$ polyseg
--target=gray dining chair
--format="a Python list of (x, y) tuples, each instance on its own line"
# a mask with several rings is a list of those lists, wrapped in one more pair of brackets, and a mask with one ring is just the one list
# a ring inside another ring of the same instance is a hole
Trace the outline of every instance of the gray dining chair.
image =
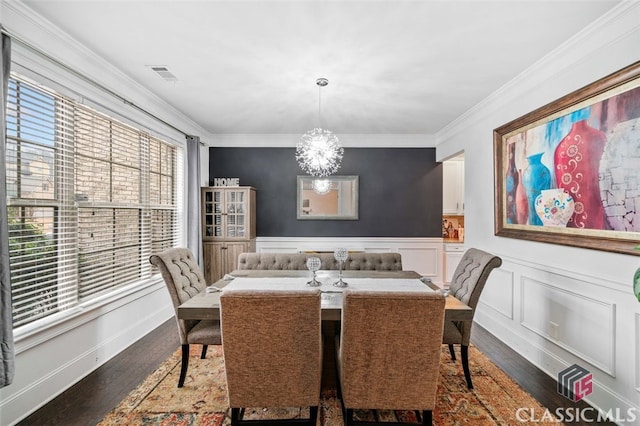
[[(501, 258), (490, 253), (474, 248), (470, 248), (464, 254), (454, 273), (449, 289), (451, 295), (471, 307), (474, 315), (481, 293), (492, 270), (501, 266), (502, 262)], [(445, 321), (443, 339), (443, 344), (448, 345), (452, 360), (456, 360), (454, 345), (460, 345), (461, 359), (463, 369), (468, 388), (473, 389), (469, 366), (468, 351), (473, 321), (473, 317), (467, 321)]]
[[(226, 378), (232, 425), (259, 424), (269, 425), (294, 423), (316, 426), (320, 398), (322, 365), (321, 294), (319, 289), (291, 290), (236, 290), (224, 290), (220, 297), (221, 326)], [(246, 408), (268, 408), (309, 407), (309, 419), (292, 419), (244, 420)]]
[(150, 256), (150, 263), (157, 266), (163, 278), (170, 295), (174, 309), (182, 351), (181, 366), (178, 387), (183, 387), (188, 367), (190, 344), (202, 344), (201, 359), (205, 359), (208, 345), (217, 345), (221, 344), (220, 322), (207, 320), (185, 320), (179, 319), (177, 314), (178, 306), (185, 302), (197, 294), (205, 290), (207, 285), (202, 272), (191, 251), (187, 248), (170, 248), (160, 253)]
[(360, 424), (353, 419), (354, 409), (381, 409), (418, 411), (423, 425), (432, 425), (432, 412), (436, 404), (436, 400), (445, 309), (445, 298), (438, 292), (376, 292), (344, 290), (341, 332), (336, 344), (339, 387), (346, 425)]

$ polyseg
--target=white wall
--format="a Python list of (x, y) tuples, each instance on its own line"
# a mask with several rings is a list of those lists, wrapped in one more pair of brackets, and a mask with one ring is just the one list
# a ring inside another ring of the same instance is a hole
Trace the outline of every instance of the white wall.
[[(12, 425), (56, 396), (165, 321), (173, 316), (173, 306), (160, 276), (155, 279), (123, 292), (112, 298), (82, 309), (75, 309), (64, 318), (48, 327), (29, 331), (22, 330), (16, 333), (16, 373), (13, 384), (0, 390), (0, 425)], [(15, 36), (32, 45), (126, 97), (137, 105), (168, 121), (185, 132), (203, 137), (203, 142), (208, 143), (206, 132), (189, 119), (131, 80), (110, 65), (39, 17), (19, 2), (9, 2), (2, 0), (0, 4), (1, 24)], [(52, 64), (14, 40), (12, 59), (18, 63), (13, 69), (77, 99), (81, 98), (73, 92), (83, 93), (82, 101), (161, 137), (170, 139), (184, 146), (184, 135), (127, 106)], [(60, 85), (54, 87), (52, 83), (43, 81), (39, 75), (50, 76)], [(188, 202), (185, 196), (182, 202), (184, 212)], [(184, 222), (186, 215), (182, 215), (182, 227), (187, 226)], [(185, 151), (183, 169), (187, 168)]]
[[(632, 407), (640, 411), (640, 304), (635, 299), (632, 289), (633, 273), (640, 265), (640, 257), (494, 236), (493, 207), (493, 129), (632, 63), (640, 60), (640, 2), (625, 2), (540, 61), (464, 115), (438, 135), (437, 156), (440, 161), (460, 151), (465, 152), (465, 245), (491, 251), (503, 258), (503, 266), (492, 274), (482, 297), (476, 318), (479, 323), (555, 379), (559, 371), (575, 363), (592, 372), (595, 386), (593, 394), (587, 398), (588, 402), (605, 410), (618, 407), (623, 410)], [(550, 325), (551, 321), (559, 325), (555, 329)]]

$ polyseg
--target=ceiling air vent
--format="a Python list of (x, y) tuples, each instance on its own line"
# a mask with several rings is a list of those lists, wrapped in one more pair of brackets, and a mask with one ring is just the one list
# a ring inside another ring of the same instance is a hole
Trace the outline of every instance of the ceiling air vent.
[(177, 77), (169, 71), (167, 67), (165, 66), (148, 66), (151, 70), (158, 74), (160, 77), (166, 81), (170, 81), (173, 82), (177, 81)]

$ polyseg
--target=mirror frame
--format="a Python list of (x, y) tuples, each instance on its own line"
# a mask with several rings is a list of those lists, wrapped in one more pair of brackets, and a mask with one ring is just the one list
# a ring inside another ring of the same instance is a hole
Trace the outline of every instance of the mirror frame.
[[(346, 175), (340, 176), (336, 175), (328, 176), (325, 178), (319, 178), (307, 175), (303, 176), (298, 175), (297, 178), (296, 203), (296, 215), (298, 220), (358, 220), (359, 218), (358, 194), (359, 190), (359, 177), (356, 175)], [(349, 181), (352, 183), (353, 187), (351, 202), (354, 208), (353, 214), (333, 215), (323, 215), (319, 216), (307, 215), (302, 215), (302, 198), (303, 184), (306, 182), (311, 182), (316, 179), (329, 179), (332, 181)]]

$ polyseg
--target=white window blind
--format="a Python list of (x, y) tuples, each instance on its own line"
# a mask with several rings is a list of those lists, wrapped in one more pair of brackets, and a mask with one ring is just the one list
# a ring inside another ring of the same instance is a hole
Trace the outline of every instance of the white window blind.
[(19, 327), (85, 302), (125, 286), (141, 282), (152, 274), (148, 258), (151, 253), (173, 246), (178, 237), (176, 202), (178, 191), (176, 180), (179, 148), (13, 74), (9, 84), (7, 128), (7, 182), (14, 327)]

